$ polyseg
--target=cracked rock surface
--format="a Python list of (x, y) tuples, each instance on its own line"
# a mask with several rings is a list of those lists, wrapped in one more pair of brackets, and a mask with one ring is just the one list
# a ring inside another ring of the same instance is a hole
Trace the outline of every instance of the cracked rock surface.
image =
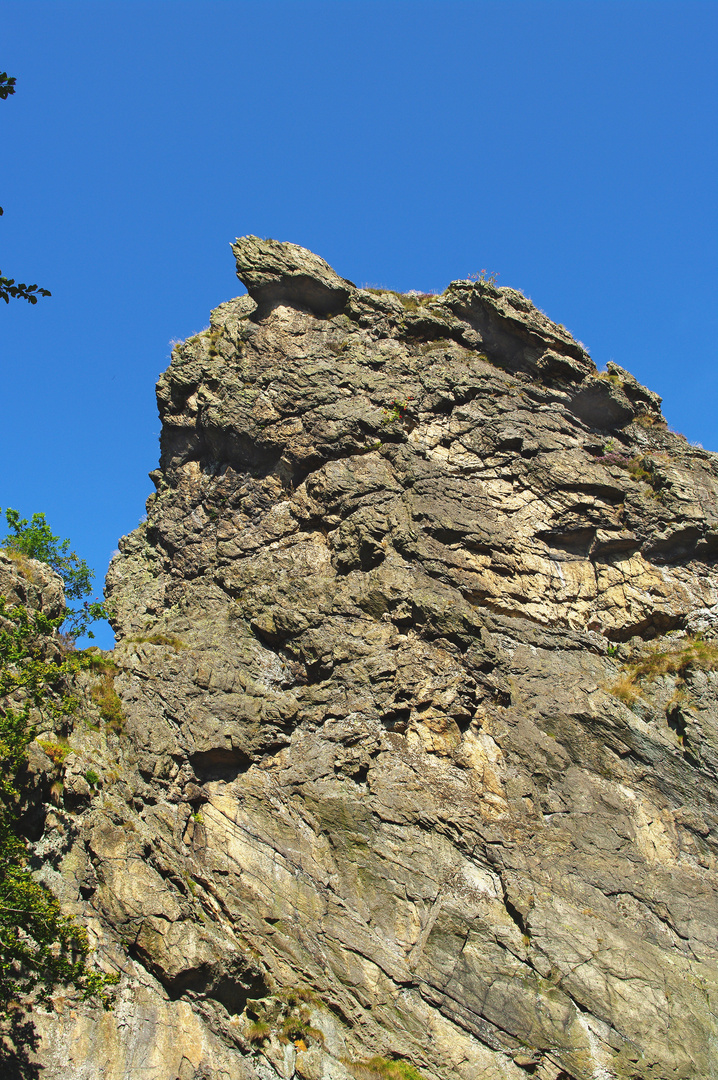
[(162, 423), (161, 460), (144, 524), (122, 540), (106, 581), (118, 638), (114, 684), (125, 716), (123, 731), (96, 737), (102, 789), (71, 810), (55, 809), (41, 844), (55, 838), (54, 888), (93, 927), (103, 955), (123, 971), (117, 1009), (110, 1015), (60, 1002), (56, 1014), (39, 1014), (45, 1080), (276, 1080), (351, 1080), (371, 1057), (407, 1059), (425, 1080), (688, 1080), (716, 1075), (718, 667), (718, 459), (667, 430), (657, 397), (616, 364), (600, 375), (583, 347), (515, 290), (458, 280), (439, 297), (360, 289), (298, 246), (245, 236), (232, 247), (247, 294), (213, 310), (210, 329), (178, 346), (156, 389)]

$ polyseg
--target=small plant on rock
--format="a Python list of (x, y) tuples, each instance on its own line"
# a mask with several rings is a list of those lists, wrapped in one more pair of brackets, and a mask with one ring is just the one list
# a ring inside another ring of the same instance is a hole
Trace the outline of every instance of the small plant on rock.
[(496, 288), (496, 284), (497, 280), (500, 275), (498, 272), (489, 272), (484, 268), (479, 271), (468, 275), (468, 279), (473, 281)]
[(120, 699), (115, 690), (112, 674), (108, 672), (102, 675), (98, 682), (91, 689), (90, 696), (98, 707), (100, 714), (109, 730), (115, 732), (119, 732), (123, 730), (125, 720)]
[(67, 757), (71, 751), (69, 744), (65, 741), (38, 740), (38, 744), (47, 757), (58, 767), (63, 765)]
[(603, 447), (603, 452), (596, 457), (596, 461), (602, 464), (611, 466), (612, 465), (627, 469), (630, 462), (629, 456), (620, 450), (612, 438)]
[(247, 1011), (247, 1016), (251, 1022), (247, 1035), (250, 1042), (259, 1043), (276, 1036), (280, 1043), (286, 1044), (292, 1041), (299, 1049), (305, 1049), (313, 1042), (324, 1043), (324, 1035), (322, 1031), (311, 1024), (311, 1016), (307, 1005), (312, 1003), (316, 1005), (321, 1004), (312, 991), (306, 987), (291, 987), (283, 990), (276, 995), (260, 1001), (253, 1001)]
[(634, 419), (634, 422), (643, 428), (649, 430), (657, 427), (663, 429), (664, 429), (668, 426), (662, 416), (656, 416), (648, 412), (638, 414)]
[(653, 647), (641, 656), (623, 665), (625, 673), (612, 688), (613, 694), (628, 705), (632, 705), (641, 694), (641, 685), (665, 675), (673, 675), (677, 677), (679, 688), (683, 683), (687, 674), (690, 669), (709, 671), (718, 670), (718, 643), (703, 641), (698, 635), (686, 639), (672, 647)]
[(392, 1060), (376, 1056), (361, 1062), (344, 1062), (350, 1073), (358, 1080), (424, 1080), (423, 1076), (409, 1061), (399, 1059)]
[(298, 1015), (290, 1015), (283, 1021), (278, 1033), (280, 1041), (302, 1042), (306, 1044), (309, 1040), (324, 1042), (324, 1036), (322, 1032), (311, 1025), (308, 1013), (304, 1010)]
[(655, 470), (654, 462), (647, 455), (637, 455), (631, 456), (617, 449), (614, 441), (610, 440), (605, 445), (602, 453), (596, 457), (596, 461), (604, 465), (617, 467), (624, 470), (635, 479), (644, 482), (657, 494), (661, 486), (661, 482)]
[(266, 1021), (260, 1020), (256, 1020), (251, 1023), (247, 1033), (247, 1038), (250, 1043), (260, 1044), (267, 1040), (271, 1034), (271, 1027)]
[(406, 411), (408, 407), (409, 402), (413, 400), (413, 396), (411, 395), (404, 401), (396, 398), (391, 404), (390, 408), (385, 408), (383, 423), (388, 424), (404, 420)]

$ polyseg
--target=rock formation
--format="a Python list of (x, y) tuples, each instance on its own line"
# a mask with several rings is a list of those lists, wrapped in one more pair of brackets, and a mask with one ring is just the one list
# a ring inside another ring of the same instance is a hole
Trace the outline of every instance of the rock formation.
[[(233, 248), (247, 294), (212, 311), (210, 328), (176, 347), (158, 389), (162, 457), (144, 523), (121, 541), (106, 582), (117, 631), (115, 687), (125, 720), (76, 725), (65, 766), (66, 805), (50, 809), (35, 851), (47, 881), (92, 930), (102, 963), (123, 973), (111, 1014), (59, 997), (55, 1011), (37, 1013), (43, 1080), (368, 1080), (394, 1077), (433, 1080), (694, 1080), (716, 1076), (718, 737), (718, 459), (666, 429), (659, 398), (614, 363), (600, 374), (581, 344), (513, 289), (456, 280), (439, 296), (357, 288), (301, 247), (245, 236)], [(101, 777), (94, 789), (78, 783), (90, 764)]]

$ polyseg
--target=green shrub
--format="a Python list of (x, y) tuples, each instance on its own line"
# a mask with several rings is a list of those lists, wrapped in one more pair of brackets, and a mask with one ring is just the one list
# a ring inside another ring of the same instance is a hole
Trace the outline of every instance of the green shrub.
[(89, 595), (94, 574), (87, 563), (70, 550), (70, 540), (61, 540), (52, 533), (43, 513), (35, 513), (30, 520), (20, 518), (19, 513), (9, 507), (5, 512), (6, 521), (12, 531), (2, 541), (0, 545), (9, 552), (48, 564), (63, 580), (66, 599), (82, 600), (82, 606), (76, 609), (66, 608), (64, 619), (66, 632), (72, 641), (81, 636), (94, 637), (88, 627), (95, 621), (108, 618), (108, 612), (105, 606), (97, 601), (89, 602), (83, 599)]
[(72, 749), (66, 741), (54, 741), (38, 740), (38, 744), (43, 751), (53, 762), (57, 766), (62, 766)]
[(115, 675), (118, 671), (117, 665), (111, 657), (103, 653), (97, 646), (92, 646), (80, 652), (87, 668), (94, 673)]
[[(41, 612), (30, 612), (22, 606), (8, 607), (5, 598), (0, 597), (0, 1014), (7, 1014), (21, 1002), (47, 1002), (57, 985), (73, 986), (83, 1000), (93, 998), (110, 1007), (107, 987), (117, 982), (117, 977), (104, 975), (88, 964), (90, 949), (86, 931), (71, 919), (62, 915), (57, 899), (31, 875), (27, 868), (28, 848), (18, 828), (18, 808), (23, 799), (26, 776), (24, 766), (28, 746), (36, 734), (35, 718), (41, 717), (43, 725), (62, 724), (77, 710), (79, 699), (71, 690), (71, 676), (85, 666), (81, 653), (57, 658), (56, 632), (62, 619), (50, 620)], [(57, 765), (61, 765), (70, 749), (66, 741), (45, 740), (41, 745)], [(63, 791), (58, 780), (52, 797), (59, 802)]]

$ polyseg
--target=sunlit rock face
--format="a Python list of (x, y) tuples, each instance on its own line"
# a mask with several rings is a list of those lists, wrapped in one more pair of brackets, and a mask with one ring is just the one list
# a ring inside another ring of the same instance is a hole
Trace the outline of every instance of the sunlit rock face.
[(667, 430), (657, 397), (616, 364), (600, 375), (583, 347), (515, 290), (458, 280), (439, 297), (358, 289), (316, 256), (294, 245), (245, 236), (233, 248), (248, 294), (215, 309), (209, 329), (177, 347), (158, 385), (162, 455), (145, 523), (121, 542), (106, 582), (118, 634), (116, 683), (125, 726), (97, 742), (103, 787), (84, 806), (52, 815), (64, 901), (94, 927), (105, 958), (124, 972), (114, 1014), (59, 1002), (59, 1015), (38, 1014), (46, 1080), (201, 1080), (342, 1080), (405, 1076), (370, 1058), (404, 1058), (425, 1080), (685, 1080), (716, 1075), (716, 864), (718, 459)]

